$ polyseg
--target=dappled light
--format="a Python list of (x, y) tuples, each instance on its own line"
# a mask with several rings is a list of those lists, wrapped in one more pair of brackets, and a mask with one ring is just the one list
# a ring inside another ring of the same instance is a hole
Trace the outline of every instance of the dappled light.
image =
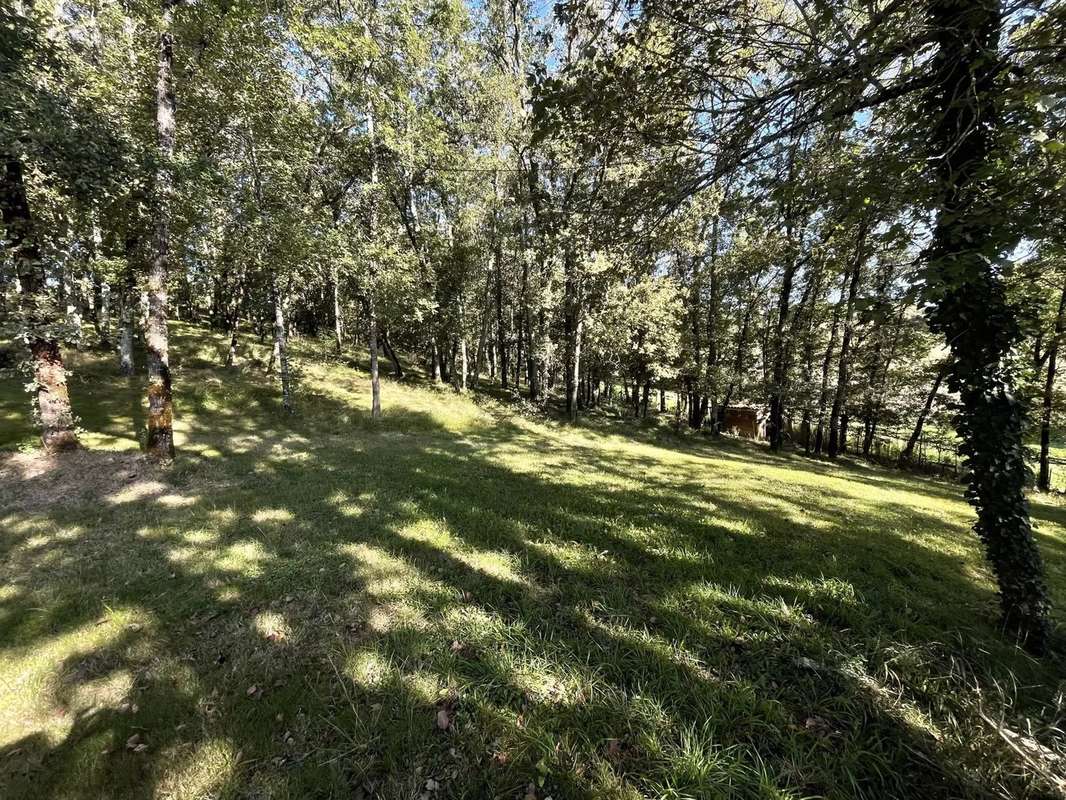
[(1066, 800), (1066, 404), (1061, 353), (1066, 327), (1066, 1), (877, 0), (861, 3), (551, 0), (153, 0), (0, 1), (0, 800)]
[[(283, 421), (268, 402), (251, 417), (222, 414), (219, 393), (247, 406), (259, 390), (251, 377), (238, 383), (195, 382), (177, 420), (186, 437), (184, 462), (165, 470), (104, 451), (83, 451), (71, 465), (24, 453), (4, 457), (3, 494), (3, 784), (18, 797), (35, 785), (54, 797), (99, 797), (103, 787), (134, 796), (183, 797), (251, 791), (307, 796), (360, 789), (397, 797), (433, 781), (457, 794), (519, 796), (530, 783), (555, 796), (697, 794), (789, 786), (797, 793), (883, 796), (919, 780), (926, 796), (964, 796), (982, 774), (1024, 780), (1017, 754), (993, 732), (975, 737), (972, 687), (1001, 688), (984, 699), (1039, 711), (1057, 689), (1038, 663), (1022, 658), (993, 627), (995, 597), (957, 487), (880, 470), (772, 457), (756, 446), (675, 436), (631, 437), (622, 429), (564, 428), (511, 415), (494, 400), (448, 396), (414, 385), (387, 397), (381, 428), (322, 432), (316, 411)], [(1038, 505), (1051, 576), (1063, 575), (1063, 512), (1055, 505)], [(363, 418), (361, 406), (305, 390), (303, 406)], [(93, 482), (54, 505), (35, 498), (87, 473)], [(323, 360), (315, 368), (357, 384), (364, 378)], [(414, 396), (435, 413), (388, 413)], [(931, 696), (927, 686), (955, 687)]]

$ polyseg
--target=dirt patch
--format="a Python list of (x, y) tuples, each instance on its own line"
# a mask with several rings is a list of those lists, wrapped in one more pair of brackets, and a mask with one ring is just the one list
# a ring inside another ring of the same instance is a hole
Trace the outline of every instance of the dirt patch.
[(139, 453), (123, 453), (80, 450), (72, 453), (52, 455), (39, 451), (5, 454), (0, 455), (0, 509), (4, 513), (38, 511), (56, 507), (112, 497), (120, 497), (127, 491), (136, 496), (143, 496), (143, 492), (134, 487), (150, 484), (153, 494), (166, 492), (169, 488), (159, 481), (162, 473)]

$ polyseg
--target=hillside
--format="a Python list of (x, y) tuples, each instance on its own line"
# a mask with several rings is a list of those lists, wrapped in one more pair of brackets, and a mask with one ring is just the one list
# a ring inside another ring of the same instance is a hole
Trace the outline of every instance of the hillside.
[[(293, 343), (301, 380), (295, 416), (286, 415), (261, 365), (222, 370), (223, 338), (180, 322), (172, 326), (178, 460), (168, 469), (150, 466), (138, 453), (143, 378), (117, 378), (109, 355), (70, 353), (71, 393), (88, 451), (50, 459), (28, 448), (34, 437), (21, 375), (0, 378), (0, 532), (0, 795), (6, 798), (445, 797), (912, 797), (1055, 796), (1055, 747), (1064, 688), (1061, 655), (1033, 661), (997, 633), (994, 590), (959, 487), (868, 466), (772, 455), (759, 446), (599, 418), (576, 426), (524, 415), (498, 398), (383, 379), (383, 419), (370, 421), (366, 372), (306, 339)], [(1066, 620), (1066, 508), (1043, 498), (1033, 504), (1060, 628)]]

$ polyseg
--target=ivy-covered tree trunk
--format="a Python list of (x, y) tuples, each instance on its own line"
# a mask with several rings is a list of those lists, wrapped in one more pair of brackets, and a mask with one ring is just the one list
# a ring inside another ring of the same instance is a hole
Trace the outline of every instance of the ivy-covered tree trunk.
[(66, 373), (55, 328), (61, 322), (47, 311), (49, 303), (43, 295), (45, 289), (41, 276), (41, 258), (25, 186), (21, 160), (8, 154), (4, 159), (5, 165), (0, 200), (7, 243), (20, 284), (23, 319), (34, 375), (34, 401), (41, 427), (42, 441), (46, 451), (55, 452), (76, 449), (79, 445), (66, 380)]
[(159, 162), (155, 178), (156, 209), (155, 250), (148, 277), (149, 310), (146, 331), (148, 381), (147, 454), (155, 460), (170, 460), (174, 458), (172, 381), (169, 366), (167, 310), (167, 284), (170, 241), (170, 204), (173, 187), (172, 161), (175, 143), (175, 125), (176, 103), (173, 81), (173, 36), (171, 30), (173, 1), (165, 0), (159, 46), (156, 94), (156, 123), (158, 140)]
[(998, 584), (1004, 627), (1030, 650), (1040, 654), (1047, 647), (1050, 605), (1042, 560), (1033, 536), (1025, 492), (1027, 474), (1024, 440), (1027, 409), (1017, 393), (1013, 352), (1022, 335), (1017, 313), (1007, 294), (999, 264), (1014, 244), (998, 200), (1004, 187), (996, 187), (1001, 100), (999, 42), (1002, 24), (1000, 3), (995, 0), (935, 0), (929, 7), (939, 46), (933, 65), (930, 142), (936, 162), (939, 193), (936, 221), (929, 250), (926, 284), (930, 326), (948, 341), (953, 361), (947, 384), (961, 401), (955, 422), (968, 475), (967, 497), (977, 510), (975, 531), (983, 543)]
[(1047, 357), (1048, 364), (1045, 380), (1041, 417), (1039, 466), (1037, 486), (1041, 491), (1049, 491), (1051, 483), (1050, 456), (1050, 444), (1055, 383), (1057, 371), (1057, 356), (1066, 321), (1066, 285), (1064, 285), (1060, 297), (1055, 324), (1053, 338), (1049, 346)]

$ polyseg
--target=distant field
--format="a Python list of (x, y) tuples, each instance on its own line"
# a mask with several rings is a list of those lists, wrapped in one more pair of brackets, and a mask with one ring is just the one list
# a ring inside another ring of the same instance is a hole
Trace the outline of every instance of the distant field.
[[(367, 374), (296, 342), (302, 381), (296, 417), (283, 415), (275, 388), (259, 367), (220, 369), (221, 338), (178, 323), (174, 348), (179, 459), (171, 469), (155, 470), (138, 457), (142, 380), (115, 377), (109, 357), (85, 353), (71, 356), (73, 400), (91, 450), (54, 463), (30, 451), (0, 455), (0, 798), (554, 797), (569, 798), (1054, 797), (1053, 753), (1066, 685), (1061, 655), (1037, 663), (996, 632), (995, 596), (958, 486), (867, 466), (772, 456), (761, 447), (600, 420), (573, 427), (525, 418), (497, 400), (385, 380), (381, 424), (369, 421)], [(1066, 507), (1040, 497), (1033, 504), (1061, 631), (1066, 615)], [(0, 378), (0, 449), (27, 450), (34, 440), (22, 375)]]

